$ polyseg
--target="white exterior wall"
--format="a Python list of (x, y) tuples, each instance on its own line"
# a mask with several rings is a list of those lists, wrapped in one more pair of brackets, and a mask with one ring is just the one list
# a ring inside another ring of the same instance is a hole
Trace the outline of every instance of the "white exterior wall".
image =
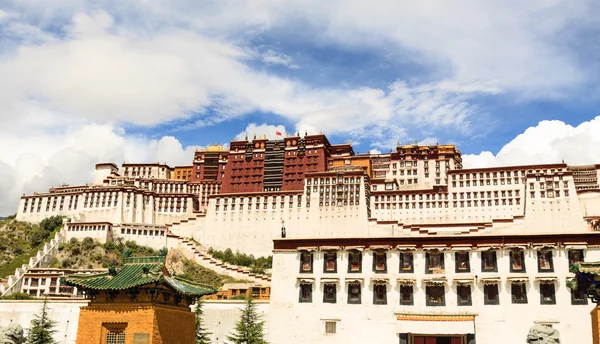
[[(50, 318), (57, 322), (55, 328), (57, 331), (53, 337), (59, 344), (75, 344), (78, 324), (80, 307), (87, 306), (87, 301), (83, 300), (48, 300), (48, 313)], [(0, 328), (12, 324), (17, 324), (26, 329), (30, 328), (31, 321), (35, 315), (39, 315), (44, 300), (21, 300), (17, 301), (7, 300), (0, 300)]]
[(111, 232), (112, 225), (107, 223), (92, 224), (80, 223), (75, 224), (67, 223), (66, 230), (66, 237), (65, 241), (69, 241), (71, 238), (75, 238), (80, 241), (88, 237), (89, 237), (98, 241), (101, 243), (105, 243), (109, 237)]
[[(300, 253), (293, 251), (274, 251), (269, 337), (270, 343), (362, 343), (395, 344), (399, 342), (398, 332), (419, 333), (417, 329), (412, 329), (396, 319), (397, 313), (408, 313), (418, 315), (446, 315), (475, 314), (476, 343), (496, 343), (499, 338), (508, 343), (524, 343), (527, 334), (534, 321), (559, 321), (553, 326), (561, 332), (561, 343), (591, 343), (590, 311), (594, 308), (594, 304), (580, 305), (571, 305), (571, 294), (565, 283), (568, 274), (568, 261), (565, 250), (561, 249), (553, 251), (554, 273), (538, 273), (536, 251), (526, 250), (525, 261), (529, 280), (527, 284), (528, 304), (512, 304), (510, 285), (506, 278), (510, 275), (508, 252), (498, 253), (498, 273), (481, 273), (480, 252), (471, 251), (470, 256), (471, 273), (456, 274), (454, 264), (454, 251), (444, 251), (445, 272), (448, 282), (445, 287), (445, 306), (437, 307), (426, 306), (425, 284), (421, 280), (433, 276), (425, 273), (425, 253), (421, 251), (414, 252), (414, 274), (399, 274), (399, 252), (388, 251), (387, 274), (372, 273), (372, 251), (363, 251), (362, 273), (347, 273), (347, 254), (338, 250), (337, 273), (323, 273), (323, 252), (314, 252), (313, 274), (299, 273)], [(555, 283), (556, 305), (540, 305), (539, 283), (534, 278), (545, 274), (559, 277)], [(472, 306), (457, 306), (456, 285), (452, 279), (465, 275), (475, 277), (476, 282), (471, 287)], [(501, 276), (499, 287), (500, 305), (484, 305), (483, 286), (481, 278), (487, 276)], [(409, 276), (416, 278), (413, 306), (400, 306), (400, 288), (396, 278)], [(387, 277), (387, 305), (374, 305), (372, 277)], [(347, 278), (362, 278), (362, 303), (357, 305), (347, 303)], [(323, 303), (323, 285), (320, 278), (339, 278), (337, 289), (337, 304)], [(299, 303), (299, 278), (314, 278), (312, 303)], [(337, 321), (337, 334), (325, 334), (325, 320)], [(589, 249), (584, 257), (586, 261), (600, 261), (600, 251)], [(436, 323), (431, 323), (430, 328), (436, 328)]]
[(138, 245), (147, 246), (157, 250), (167, 247), (167, 243), (166, 228), (162, 226), (155, 226), (136, 224), (124, 224), (113, 227), (113, 238), (122, 238), (126, 241), (135, 241)]
[[(230, 343), (225, 338), (235, 330), (235, 327), (241, 316), (242, 310), (245, 306), (245, 300), (234, 300), (220, 301), (206, 300), (203, 305), (204, 317), (204, 324), (210, 333), (210, 339), (212, 344), (221, 344)], [(265, 338), (268, 338), (269, 319), (268, 315), (269, 309), (269, 301), (254, 301), (257, 312), (264, 322), (264, 330)], [(192, 309), (195, 309), (193, 305)]]

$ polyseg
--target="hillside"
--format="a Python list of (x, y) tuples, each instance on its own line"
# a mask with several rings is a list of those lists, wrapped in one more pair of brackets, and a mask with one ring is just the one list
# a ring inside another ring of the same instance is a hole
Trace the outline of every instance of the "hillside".
[[(80, 241), (74, 238), (68, 242), (59, 245), (59, 252), (52, 264), (52, 267), (63, 268), (80, 268), (97, 269), (108, 268), (112, 266), (121, 267), (126, 256), (135, 257), (164, 254), (164, 253), (145, 246), (138, 245), (135, 241), (125, 241), (118, 239), (114, 241), (109, 241), (103, 244), (91, 238), (86, 238)], [(185, 258), (181, 253), (176, 250), (172, 250), (168, 252), (166, 259), (166, 267), (172, 273), (195, 282), (206, 284), (219, 288), (225, 283), (242, 282), (228, 276), (220, 275), (213, 271), (203, 267)]]
[(30, 257), (36, 254), (39, 249), (43, 247), (45, 241), (52, 237), (62, 226), (62, 218), (57, 216), (44, 219), (39, 225), (18, 221), (11, 217), (0, 221), (0, 278), (6, 277), (14, 273), (15, 269), (28, 262)]

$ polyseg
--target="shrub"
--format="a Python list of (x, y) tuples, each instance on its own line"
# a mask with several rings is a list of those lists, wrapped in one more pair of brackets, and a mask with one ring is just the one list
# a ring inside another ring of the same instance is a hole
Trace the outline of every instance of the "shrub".
[(71, 238), (69, 241), (70, 244), (76, 244), (78, 243), (78, 239), (76, 238)]
[(96, 245), (93, 239), (89, 237), (85, 237), (87, 238), (84, 238), (82, 243), (84, 251), (85, 250), (89, 250), (93, 249)]
[(62, 225), (62, 217), (60, 216), (54, 216), (46, 218), (40, 222), (40, 229), (47, 232), (52, 232)]
[(1, 297), (1, 299), (8, 300), (28, 300), (33, 298), (33, 297), (26, 293), (23, 293), (19, 292), (17, 293), (13, 293), (9, 295)]

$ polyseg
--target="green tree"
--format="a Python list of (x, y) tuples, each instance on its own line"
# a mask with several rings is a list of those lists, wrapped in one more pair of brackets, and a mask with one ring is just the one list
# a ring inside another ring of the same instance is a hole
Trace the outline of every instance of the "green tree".
[(28, 332), (27, 340), (26, 344), (54, 344), (56, 343), (53, 338), (53, 334), (57, 331), (54, 328), (56, 324), (56, 321), (51, 320), (48, 314), (47, 297), (44, 301), (41, 312), (42, 313), (34, 315), (34, 318), (31, 322), (31, 326)]
[(195, 338), (195, 344), (210, 344), (209, 336), (211, 333), (207, 331), (207, 330), (203, 325), (203, 318), (202, 320), (203, 312), (202, 308), (203, 304), (202, 300), (198, 300), (195, 312), (195, 327), (196, 331)]
[(262, 321), (257, 313), (255, 304), (252, 301), (252, 299), (248, 299), (245, 307), (242, 311), (242, 316), (238, 323), (237, 322), (235, 333), (234, 333), (226, 338), (234, 344), (268, 344), (264, 339), (263, 328), (264, 321)]

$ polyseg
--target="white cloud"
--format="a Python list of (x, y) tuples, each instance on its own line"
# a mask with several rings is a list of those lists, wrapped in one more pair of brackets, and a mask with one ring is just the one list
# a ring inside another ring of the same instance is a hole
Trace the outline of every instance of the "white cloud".
[(600, 137), (598, 133), (600, 129), (600, 116), (588, 121), (584, 122), (575, 127), (558, 120), (548, 121), (541, 121), (537, 126), (529, 128), (508, 143), (495, 155), (489, 151), (485, 151), (478, 154), (463, 154), (463, 164), (465, 168), (510, 165), (523, 165), (547, 163), (560, 163), (564, 159), (565, 163), (572, 165), (591, 164), (600, 163)]
[[(282, 125), (277, 125), (277, 126), (264, 123), (259, 125), (254, 123), (250, 123), (245, 130), (236, 135), (235, 140), (244, 140), (246, 139), (251, 140), (256, 137), (257, 138), (262, 138), (266, 135), (267, 139), (281, 139), (285, 137), (286, 133), (285, 127)], [(277, 135), (277, 132), (281, 133), (281, 135)]]
[[(123, 130), (109, 125), (86, 125), (81, 127), (71, 128), (62, 134), (17, 138), (0, 138), (0, 147), (12, 147), (0, 151), (0, 188), (3, 192), (0, 198), (0, 216), (16, 212), (19, 196), (36, 192), (43, 192), (50, 187), (67, 183), (71, 185), (81, 184), (92, 181), (95, 164), (99, 162), (113, 162), (120, 164), (125, 161), (132, 162), (165, 162), (173, 166), (191, 164), (195, 147), (183, 147), (175, 137), (166, 136), (157, 140), (144, 137), (127, 135)], [(30, 149), (44, 146), (42, 150)]]
[(269, 49), (266, 53), (263, 54), (263, 62), (268, 65), (273, 64), (282, 65), (287, 67), (291, 69), (300, 69), (300, 65), (294, 64), (291, 57), (282, 53), (277, 52), (273, 50)]

